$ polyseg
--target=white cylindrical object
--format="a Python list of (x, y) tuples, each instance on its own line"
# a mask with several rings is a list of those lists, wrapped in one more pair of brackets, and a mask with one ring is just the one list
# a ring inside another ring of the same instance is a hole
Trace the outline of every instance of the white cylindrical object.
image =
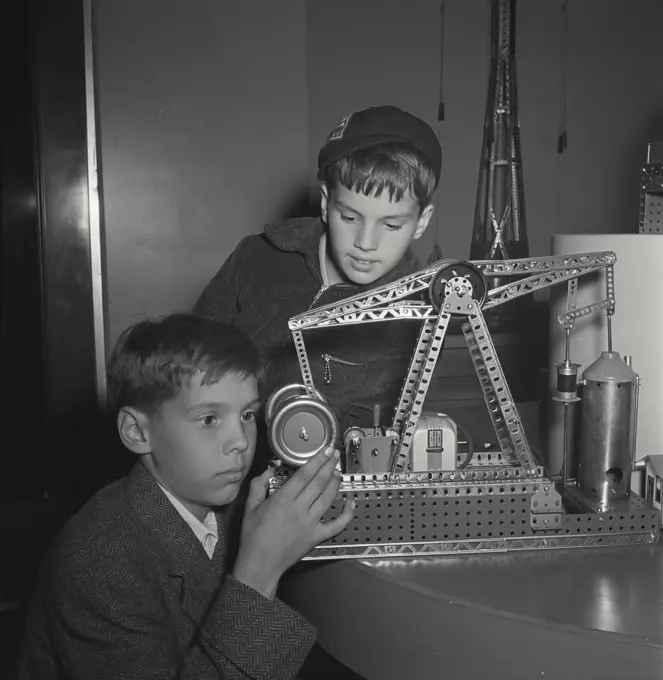
[[(616, 252), (615, 277), (615, 313), (612, 319), (613, 351), (632, 356), (632, 368), (641, 378), (638, 411), (636, 459), (663, 451), (663, 361), (663, 234), (566, 234), (552, 236), (551, 249), (553, 256), (604, 251)], [(600, 311), (578, 320), (571, 336), (570, 359), (580, 364), (579, 375), (607, 349), (607, 325), (605, 312)], [(567, 286), (561, 284), (550, 288), (550, 338), (549, 373), (550, 395), (554, 393), (556, 378), (555, 365), (565, 358), (565, 332), (556, 317), (566, 311)], [(549, 431), (546, 467), (550, 474), (556, 474), (561, 468), (563, 453), (563, 406), (550, 399), (548, 410)], [(605, 272), (579, 277), (576, 304), (578, 308), (606, 299)], [(633, 489), (640, 494), (640, 474), (633, 475)]]
[(444, 414), (424, 411), (421, 415), (413, 437), (411, 452), (411, 463), (413, 472), (426, 471), (447, 471), (456, 470), (457, 454), (457, 427), (455, 422), (448, 416)]

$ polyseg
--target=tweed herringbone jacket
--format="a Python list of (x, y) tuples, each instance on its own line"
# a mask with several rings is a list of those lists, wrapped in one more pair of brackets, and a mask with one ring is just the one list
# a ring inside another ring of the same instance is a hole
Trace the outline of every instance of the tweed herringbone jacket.
[(274, 680), (294, 678), (315, 641), (315, 630), (296, 612), (277, 599), (272, 602), (227, 574), (227, 517), (218, 512), (219, 540), (211, 561), (193, 533), (143, 466), (138, 463), (129, 475), (100, 491), (66, 526), (42, 568), (27, 617), (26, 631), (15, 675), (20, 679), (112, 680), (254, 678)]

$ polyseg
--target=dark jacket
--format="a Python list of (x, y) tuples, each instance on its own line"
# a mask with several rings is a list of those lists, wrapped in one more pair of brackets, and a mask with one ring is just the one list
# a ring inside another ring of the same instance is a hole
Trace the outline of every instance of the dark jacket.
[(314, 642), (315, 630), (298, 614), (279, 600), (271, 601), (225, 574), (227, 513), (217, 512), (219, 539), (211, 561), (199, 541), (144, 467), (138, 463), (127, 478), (117, 481), (99, 492), (66, 527), (43, 568), (27, 619), (26, 633), (18, 664), (17, 678), (41, 680), (66, 679), (78, 680), (215, 679), (281, 679), (294, 678)]
[[(325, 227), (319, 219), (302, 218), (267, 226), (263, 233), (245, 237), (205, 289), (196, 306), (196, 312), (238, 325), (258, 345), (267, 365), (263, 394), (264, 399), (275, 389), (289, 383), (301, 383), (302, 379), (288, 324), (290, 318), (311, 308), (339, 300), (417, 271), (420, 263), (410, 249), (390, 273), (369, 287), (347, 284), (332, 285), (321, 293), (322, 279), (319, 260), (319, 243)], [(340, 436), (349, 425), (371, 426), (373, 405), (380, 404), (382, 424), (390, 424), (415, 346), (420, 324), (405, 320), (309, 330), (304, 336), (315, 385), (324, 395), (340, 421)], [(325, 363), (327, 367), (329, 382), (325, 384)]]

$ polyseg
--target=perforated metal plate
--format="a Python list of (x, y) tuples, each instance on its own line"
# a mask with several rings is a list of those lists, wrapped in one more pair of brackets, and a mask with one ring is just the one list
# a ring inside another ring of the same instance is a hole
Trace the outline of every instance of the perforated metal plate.
[[(317, 548), (304, 559), (366, 558), (397, 554), (443, 554), (461, 551), (476, 552), (591, 546), (655, 542), (658, 538), (659, 524), (657, 512), (635, 495), (627, 504), (626, 509), (615, 513), (574, 512), (551, 513), (549, 507), (544, 514), (533, 513), (533, 495), (552, 482), (523, 480), (509, 484), (475, 483), (455, 483), (451, 485), (412, 485), (377, 488), (342, 488), (338, 499), (323, 519), (331, 519), (339, 513), (347, 499), (357, 502), (355, 517), (344, 532)], [(543, 518), (557, 517), (556, 522), (543, 525)]]
[[(454, 540), (529, 535), (533, 533), (529, 526), (531, 494), (498, 495), (483, 498), (476, 495), (477, 488), (468, 487), (465, 491), (473, 496), (462, 494), (450, 498), (434, 494), (436, 490), (424, 489), (408, 490), (390, 494), (381, 492), (359, 492), (344, 495), (357, 501), (356, 517), (343, 534), (329, 542), (333, 545), (344, 545), (350, 543), (412, 542)], [(336, 503), (330, 510), (330, 516), (334, 516), (343, 506)]]
[(644, 166), (641, 173), (640, 208), (640, 222), (639, 229), (640, 233), (663, 233), (663, 164), (657, 163), (652, 163)]
[[(471, 461), (471, 467), (485, 467), (489, 466), (496, 467), (505, 467), (511, 459), (503, 454), (500, 450), (486, 450), (474, 452)], [(459, 453), (456, 458), (458, 465), (462, 464), (465, 460), (467, 456), (467, 453)]]

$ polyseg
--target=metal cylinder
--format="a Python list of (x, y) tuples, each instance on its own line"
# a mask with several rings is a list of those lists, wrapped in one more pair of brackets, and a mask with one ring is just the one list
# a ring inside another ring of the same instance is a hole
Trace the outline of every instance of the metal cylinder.
[(638, 376), (621, 358), (618, 352), (603, 352), (599, 358), (584, 371), (583, 378), (583, 398), (580, 427), (580, 443), (578, 461), (578, 482), (580, 491), (603, 508), (608, 507), (611, 502), (627, 498), (630, 491), (633, 456), (638, 380)]
[(570, 403), (579, 401), (577, 394), (577, 376), (579, 364), (565, 361), (556, 364), (557, 374), (556, 392), (553, 396), (553, 400), (565, 403)]

